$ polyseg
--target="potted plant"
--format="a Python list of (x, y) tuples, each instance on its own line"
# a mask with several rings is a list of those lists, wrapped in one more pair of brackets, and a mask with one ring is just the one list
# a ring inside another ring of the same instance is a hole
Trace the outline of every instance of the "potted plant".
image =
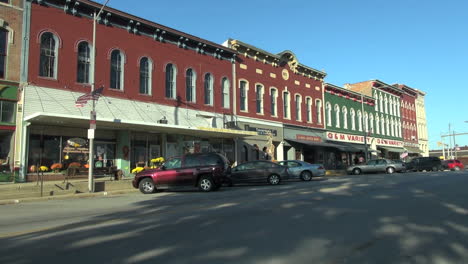
[(152, 166), (150, 167), (153, 168), (160, 168), (164, 162), (166, 160), (162, 157), (158, 157), (158, 158), (151, 159)]
[(51, 165), (50, 169), (54, 171), (56, 173), (58, 173), (63, 167), (64, 166), (60, 163), (55, 163)]

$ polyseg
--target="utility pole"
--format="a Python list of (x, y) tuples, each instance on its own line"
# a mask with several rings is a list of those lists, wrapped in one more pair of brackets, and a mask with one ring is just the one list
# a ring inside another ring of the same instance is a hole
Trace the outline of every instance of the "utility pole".
[[(94, 138), (96, 127), (96, 117), (95, 104), (95, 100), (92, 100), (92, 110), (90, 113), (90, 129), (88, 130), (89, 148), (89, 154), (88, 185), (88, 189), (90, 193), (94, 192), (94, 181), (93, 177), (94, 161)], [(97, 21), (103, 10), (109, 1), (110, 0), (106, 0), (105, 4), (101, 7), (98, 13), (94, 12), (93, 15), (93, 25), (92, 48), (92, 73), (91, 92), (95, 91), (95, 75), (96, 69), (95, 71), (96, 59), (96, 27)]]

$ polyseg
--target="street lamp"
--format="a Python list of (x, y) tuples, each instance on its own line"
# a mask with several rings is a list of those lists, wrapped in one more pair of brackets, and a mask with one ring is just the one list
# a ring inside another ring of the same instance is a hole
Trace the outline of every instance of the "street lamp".
[[(95, 100), (92, 100), (92, 110), (90, 114), (90, 129), (88, 130), (89, 148), (89, 154), (88, 185), (88, 189), (90, 193), (94, 192), (94, 181), (93, 177), (94, 161), (94, 136), (96, 128), (96, 117), (95, 104)], [(95, 82), (96, 48), (96, 27), (97, 21), (103, 10), (109, 1), (110, 0), (106, 0), (106, 2), (102, 6), (97, 14), (94, 11), (93, 16), (93, 25), (92, 48), (92, 73), (91, 92), (95, 91)]]

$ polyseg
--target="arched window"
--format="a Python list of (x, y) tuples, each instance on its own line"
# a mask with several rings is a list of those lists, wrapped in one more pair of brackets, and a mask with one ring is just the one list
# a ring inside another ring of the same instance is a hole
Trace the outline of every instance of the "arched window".
[(6, 72), (7, 54), (7, 49), (9, 41), (8, 42), (9, 31), (3, 28), (0, 28), (0, 79), (5, 79), (6, 77)]
[(122, 90), (123, 89), (124, 63), (124, 57), (123, 53), (119, 50), (113, 50), (111, 54), (111, 65), (110, 88)]
[(381, 127), (382, 135), (386, 135), (388, 134), (388, 130), (385, 130), (385, 119), (383, 115), (382, 114), (380, 119), (381, 123)]
[(364, 131), (367, 132), (369, 131), (368, 118), (369, 120), (368, 113), (366, 112), (364, 112)]
[(39, 75), (43, 77), (56, 78), (57, 76), (57, 66), (58, 40), (56, 36), (50, 32), (46, 32), (41, 35), (40, 56), (40, 64)]
[(257, 84), (255, 88), (256, 90), (256, 113), (259, 114), (263, 114), (264, 110), (264, 102), (263, 98), (264, 94), (264, 88), (261, 84)]
[(307, 122), (310, 123), (312, 122), (312, 99), (309, 97), (307, 97), (306, 100), (306, 114)]
[(351, 124), (351, 128), (352, 130), (356, 130), (356, 124), (355, 120), (356, 121), (355, 111), (352, 107), (350, 110)]
[(384, 112), (388, 114), (389, 113), (388, 106), (388, 98), (386, 94), (384, 97)]
[(239, 87), (240, 93), (240, 111), (247, 111), (248, 107), (248, 103), (247, 99), (248, 93), (248, 84), (246, 81), (242, 80), (241, 79)]
[(270, 100), (271, 108), (270, 106), (271, 116), (277, 117), (277, 102), (278, 92), (276, 88), (271, 88), (270, 91)]
[(393, 115), (394, 105), (393, 99), (394, 98), (390, 97), (389, 102), (390, 109), (389, 110), (389, 114), (392, 115)]
[(145, 57), (142, 57), (140, 61), (140, 94), (152, 95), (151, 94), (151, 86), (152, 80), (151, 76), (152, 68), (152, 64), (149, 58)]
[(343, 127), (344, 129), (348, 129), (348, 111), (346, 107), (344, 106), (342, 107), (343, 123)]
[(358, 127), (359, 131), (363, 131), (362, 115), (361, 111), (359, 110), (357, 111)]
[(335, 115), (335, 127), (338, 128), (340, 127), (340, 109), (338, 105), (336, 103), (334, 107)]
[(328, 101), (326, 104), (326, 122), (328, 127), (331, 127), (332, 125), (332, 117), (331, 112), (332, 110), (331, 105)]
[(318, 124), (322, 124), (322, 101), (318, 99), (315, 101), (316, 109), (316, 119)]
[(301, 121), (302, 119), (302, 110), (301, 112), (302, 106), (301, 108), (302, 102), (302, 97), (300, 95), (296, 95), (295, 97), (295, 101), (296, 109), (295, 108), (296, 119), (297, 121)]
[(379, 106), (378, 108), (379, 104), (379, 100), (377, 92), (374, 92), (375, 106), (375, 111), (379, 111)]
[(380, 119), (378, 115), (376, 115), (376, 127), (375, 125), (376, 129), (376, 134), (380, 134)]
[(386, 130), (386, 134), (387, 136), (391, 136), (390, 125), (390, 119), (389, 121), (388, 116), (385, 120)]
[(211, 74), (210, 73), (206, 73), (208, 74), (205, 74), (204, 83), (204, 104), (209, 105), (213, 105), (213, 78)]
[(166, 65), (166, 78), (165, 93), (165, 97), (168, 98), (175, 99), (176, 97), (176, 81), (177, 71), (176, 66), (170, 63)]
[(186, 101), (189, 102), (196, 102), (196, 74), (194, 70), (190, 68), (186, 70)]
[(288, 91), (284, 91), (283, 94), (283, 109), (284, 113), (283, 114), (284, 118), (289, 119), (290, 119), (290, 95)]
[(383, 103), (383, 98), (381, 93), (379, 93), (379, 104), (380, 112), (384, 112)]
[(224, 108), (230, 108), (230, 83), (228, 78), (224, 77), (222, 80), (221, 84), (222, 88), (222, 97), (221, 106)]
[(374, 116), (371, 112), (369, 119), (370, 123), (369, 121), (370, 125), (370, 130), (369, 128), (370, 133), (374, 134), (375, 133), (374, 128)]
[(77, 63), (77, 82), (80, 83), (86, 84), (90, 83), (90, 64), (91, 66), (90, 51), (91, 51), (90, 46), (87, 42), (83, 41), (81, 42), (80, 42), (78, 46)]

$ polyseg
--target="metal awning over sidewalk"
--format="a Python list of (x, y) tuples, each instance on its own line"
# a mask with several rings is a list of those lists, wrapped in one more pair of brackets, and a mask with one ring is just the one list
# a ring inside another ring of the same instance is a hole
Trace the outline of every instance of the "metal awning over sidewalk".
[(418, 154), (422, 153), (420, 149), (416, 147), (412, 147), (406, 146), (403, 148), (406, 149), (407, 152), (410, 153)]
[[(209, 137), (230, 138), (256, 136), (258, 132), (230, 129), (205, 127), (199, 126), (195, 127), (169, 124), (154, 123), (128, 120), (119, 120), (101, 119), (99, 117), (96, 123), (97, 129), (124, 130), (155, 132), (173, 134), (180, 134), (203, 137)], [(89, 119), (82, 118), (78, 118), (75, 116), (56, 115), (48, 113), (37, 113), (27, 117), (24, 120), (32, 124), (45, 125), (65, 126), (70, 127), (89, 128)]]
[(344, 146), (341, 146), (337, 144), (331, 143), (321, 142), (317, 142), (304, 140), (300, 140), (284, 139), (290, 143), (295, 144), (301, 144), (314, 147), (326, 147), (337, 148), (341, 150), (344, 150)]
[(389, 151), (389, 152), (402, 153), (405, 151), (403, 148), (390, 147), (386, 146), (377, 146), (377, 148), (383, 149)]

